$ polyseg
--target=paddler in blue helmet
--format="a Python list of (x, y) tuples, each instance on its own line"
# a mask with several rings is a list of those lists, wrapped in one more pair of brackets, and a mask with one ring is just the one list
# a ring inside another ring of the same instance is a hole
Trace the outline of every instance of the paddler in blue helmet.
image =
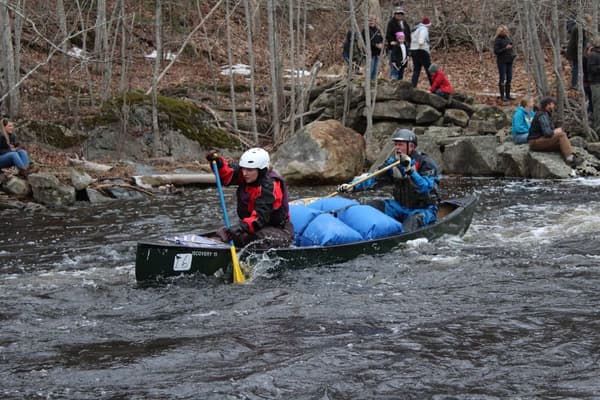
[(216, 161), (220, 178), (224, 186), (238, 185), (237, 194), (237, 212), (239, 219), (238, 224), (233, 224), (229, 230), (222, 228), (218, 235), (226, 242), (233, 240), (236, 246), (243, 247), (250, 244), (254, 247), (264, 248), (277, 247), (286, 247), (292, 244), (294, 236), (293, 226), (290, 221), (287, 189), (283, 179), (274, 171), (270, 167), (270, 158), (268, 152), (261, 148), (252, 148), (243, 153), (238, 163), (230, 163), (215, 150), (207, 151), (206, 158), (209, 162)]
[(432, 223), (436, 221), (439, 200), (438, 193), (441, 180), (437, 163), (426, 155), (416, 150), (417, 144), (417, 136), (411, 129), (399, 128), (394, 131), (391, 138), (394, 143), (395, 152), (393, 156), (388, 159), (377, 169), (381, 169), (399, 160), (400, 164), (381, 174), (353, 187), (351, 183), (338, 186), (338, 192), (350, 192), (376, 188), (386, 184), (393, 184), (393, 199), (375, 200), (367, 203), (403, 223), (404, 231), (410, 231)]

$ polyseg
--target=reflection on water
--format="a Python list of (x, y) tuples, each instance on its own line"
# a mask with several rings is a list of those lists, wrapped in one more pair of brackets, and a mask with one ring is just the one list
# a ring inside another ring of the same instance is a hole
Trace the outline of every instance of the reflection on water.
[[(180, 277), (163, 285), (143, 288), (135, 284), (133, 262), (136, 241), (212, 228), (219, 208), (215, 190), (186, 190), (182, 195), (155, 199), (142, 203), (125, 203), (20, 214), (0, 213), (3, 229), (0, 233), (0, 397), (11, 399), (61, 398), (68, 399), (158, 399), (289, 398), (312, 399), (368, 398), (505, 399), (510, 398), (595, 399), (600, 391), (599, 368), (600, 288), (600, 201), (598, 180), (543, 181), (506, 181), (456, 178), (445, 181), (445, 193), (481, 193), (480, 202), (471, 227), (463, 238), (446, 237), (432, 243), (417, 239), (384, 256), (364, 256), (347, 263), (325, 267), (268, 273), (277, 260), (263, 257), (254, 261), (254, 276), (245, 284), (230, 286), (217, 277)], [(332, 188), (294, 188), (293, 198), (329, 193)], [(362, 198), (387, 195), (383, 191), (358, 194)], [(227, 205), (233, 205), (233, 191), (227, 191)]]

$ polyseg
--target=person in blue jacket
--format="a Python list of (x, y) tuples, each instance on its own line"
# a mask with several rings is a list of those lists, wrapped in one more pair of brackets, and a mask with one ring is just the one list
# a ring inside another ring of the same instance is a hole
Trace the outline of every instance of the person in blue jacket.
[(369, 204), (403, 223), (404, 231), (410, 231), (437, 221), (437, 214), (439, 198), (438, 193), (441, 179), (437, 163), (426, 155), (416, 150), (417, 144), (417, 136), (412, 130), (399, 128), (394, 131), (392, 138), (395, 148), (395, 155), (387, 159), (379, 168), (383, 168), (401, 159), (400, 164), (382, 174), (368, 180), (353, 187), (352, 184), (343, 184), (338, 187), (338, 191), (344, 193), (375, 188), (387, 184), (394, 184), (393, 199), (377, 200), (368, 203)]
[(512, 141), (516, 144), (527, 144), (528, 140), (529, 130), (531, 126), (531, 123), (535, 114), (533, 110), (534, 104), (533, 98), (529, 97), (524, 97), (515, 111), (512, 118), (512, 127), (511, 131)]

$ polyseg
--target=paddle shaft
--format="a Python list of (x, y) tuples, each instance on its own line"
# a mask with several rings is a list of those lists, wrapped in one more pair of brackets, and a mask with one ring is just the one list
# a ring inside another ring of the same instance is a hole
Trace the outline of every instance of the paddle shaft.
[[(226, 229), (230, 230), (231, 227), (226, 207), (225, 199), (217, 164), (214, 159), (211, 163), (213, 171), (215, 175), (218, 192), (225, 225)], [(233, 283), (240, 283), (245, 281), (245, 278), (242, 272), (239, 264), (239, 260), (237, 255), (235, 245), (232, 238), (229, 242), (232, 259), (233, 267)]]
[[(351, 182), (349, 185), (351, 189), (352, 188), (364, 182), (385, 172), (391, 169), (396, 166), (400, 165), (401, 161), (402, 160), (398, 160), (388, 165), (387, 166), (376, 171), (360, 179), (355, 182)], [(330, 195), (324, 196), (327, 198), (332, 197), (338, 194), (339, 192), (337, 189), (336, 191), (329, 194)]]

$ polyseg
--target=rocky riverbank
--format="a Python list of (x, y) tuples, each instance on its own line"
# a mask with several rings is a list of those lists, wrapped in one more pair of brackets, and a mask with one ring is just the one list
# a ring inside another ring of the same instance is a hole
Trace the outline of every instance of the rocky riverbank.
[[(414, 88), (406, 81), (389, 82), (380, 79), (374, 87), (376, 101), (373, 110), (373, 127), (369, 135), (363, 135), (366, 124), (365, 95), (362, 81), (338, 81), (317, 87), (312, 93), (305, 124), (272, 152), (273, 166), (292, 184), (335, 184), (347, 181), (364, 170), (375, 167), (393, 151), (389, 136), (398, 127), (414, 129), (418, 136), (420, 149), (438, 161), (443, 174), (551, 179), (600, 175), (600, 143), (591, 143), (578, 136), (571, 138), (577, 154), (584, 162), (574, 171), (565, 164), (558, 153), (530, 152), (527, 145), (514, 145), (510, 140), (510, 120), (512, 109), (476, 103), (469, 96), (458, 94), (448, 100)], [(232, 135), (213, 116), (194, 102), (198, 95), (188, 91), (179, 91), (176, 98), (161, 97), (159, 117), (161, 133), (158, 151), (151, 135), (151, 116), (149, 99), (139, 94), (129, 96), (127, 132), (122, 132), (123, 118), (119, 116), (120, 105), (117, 100), (107, 103), (101, 114), (86, 120), (81, 129), (72, 129), (54, 122), (34, 121), (18, 121), (17, 132), (21, 142), (33, 144), (37, 151), (32, 158), (37, 162), (27, 178), (20, 177), (9, 170), (0, 175), (0, 189), (8, 195), (0, 197), (0, 208), (16, 208), (31, 207), (30, 202), (47, 206), (66, 206), (82, 201), (93, 203), (118, 199), (143, 199), (159, 191), (176, 192), (186, 185), (213, 185), (214, 179), (202, 156), (207, 148), (220, 148), (226, 156), (237, 157), (244, 147), (243, 138)], [(340, 124), (345, 110), (346, 127)], [(158, 153), (159, 158), (150, 158), (152, 153)]]

